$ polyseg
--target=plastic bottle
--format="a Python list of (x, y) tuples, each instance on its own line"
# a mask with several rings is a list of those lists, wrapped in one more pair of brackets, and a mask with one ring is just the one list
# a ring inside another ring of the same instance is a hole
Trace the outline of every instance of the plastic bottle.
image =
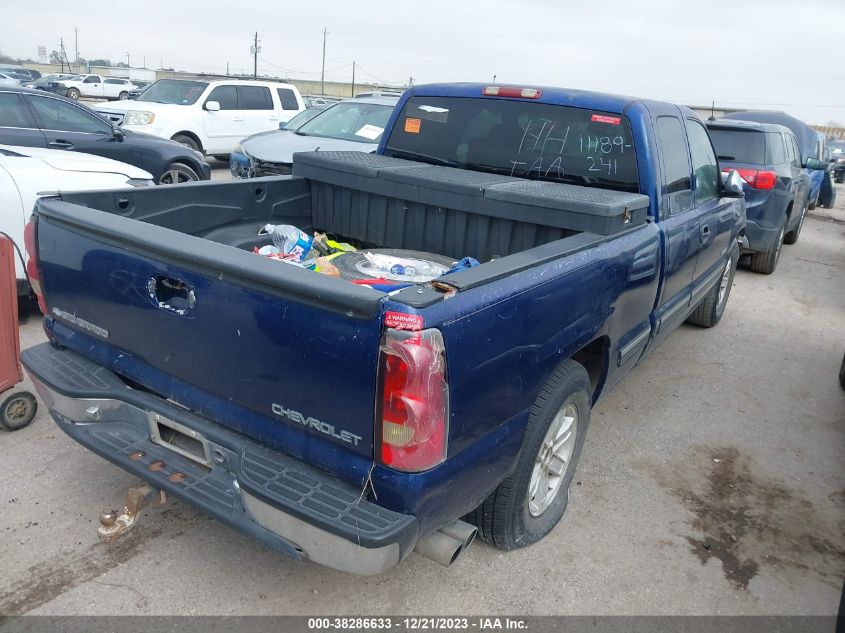
[(266, 224), (261, 231), (270, 235), (275, 245), (282, 252), (288, 255), (292, 255), (298, 261), (303, 261), (311, 248), (312, 239), (304, 232), (292, 225), (278, 225)]

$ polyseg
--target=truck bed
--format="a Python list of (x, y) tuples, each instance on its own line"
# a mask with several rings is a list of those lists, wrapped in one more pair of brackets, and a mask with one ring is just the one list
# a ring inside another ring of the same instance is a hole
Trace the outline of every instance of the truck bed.
[[(372, 247), (419, 249), (455, 257), (475, 256), (483, 265), (440, 278), (459, 293), (610, 240), (616, 236), (541, 224), (539, 216), (521, 219), (528, 212), (515, 203), (509, 219), (498, 202), (489, 208), (477, 194), (474, 213), (457, 197), (448, 208), (441, 188), (412, 185), (397, 198), (363, 190), (381, 185), (366, 177), (333, 185), (309, 178), (277, 177), (229, 183), (200, 183), (182, 186), (68, 194), (39, 200), (37, 207), (39, 256), (53, 337), (59, 343), (109, 368), (130, 381), (249, 436), (335, 472), (351, 481), (359, 481), (373, 457), (373, 408), (376, 395), (376, 367), (387, 293), (252, 254), (252, 247), (270, 242), (256, 231), (266, 223), (295, 225), (306, 231), (319, 230)], [(442, 302), (449, 294), (430, 284), (419, 284), (389, 295), (392, 306), (406, 306), (409, 311)], [(180, 287), (176, 302), (161, 298)], [(559, 225), (573, 212), (548, 219)], [(340, 460), (338, 455), (351, 453), (359, 458)], [(277, 411), (293, 412), (284, 421)], [(461, 222), (460, 240), (453, 239)], [(308, 421), (322, 426), (315, 432)], [(623, 195), (638, 204), (637, 196)]]

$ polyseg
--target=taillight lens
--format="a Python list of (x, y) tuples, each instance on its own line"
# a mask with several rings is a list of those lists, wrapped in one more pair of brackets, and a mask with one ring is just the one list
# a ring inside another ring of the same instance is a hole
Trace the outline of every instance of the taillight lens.
[(380, 361), (381, 394), (379, 414), (381, 429), (381, 463), (395, 469), (410, 472), (417, 472), (429, 469), (443, 462), (446, 458), (448, 425), (448, 387), (446, 377), (445, 350), (441, 333), (436, 328), (411, 332), (391, 328), (386, 330), (381, 346)]
[[(762, 190), (766, 190), (773, 189), (777, 182), (777, 174), (772, 171), (748, 169), (749, 168), (737, 168), (736, 170), (749, 186), (755, 189)], [(729, 172), (729, 168), (725, 168), (721, 171)]]
[(35, 295), (41, 312), (46, 315), (47, 312), (46, 303), (43, 297), (43, 293), (38, 264), (38, 256), (36, 243), (37, 217), (31, 217), (24, 230), (24, 243), (28, 258), (26, 265), (26, 271), (31, 287), (32, 291)]

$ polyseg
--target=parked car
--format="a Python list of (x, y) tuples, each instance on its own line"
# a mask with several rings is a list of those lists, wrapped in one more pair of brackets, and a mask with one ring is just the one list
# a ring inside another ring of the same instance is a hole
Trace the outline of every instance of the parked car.
[(802, 163), (797, 142), (791, 130), (781, 125), (722, 119), (708, 122), (707, 126), (723, 170), (735, 169), (744, 180), (746, 203), (748, 248), (744, 251), (751, 254), (751, 270), (770, 275), (776, 268), (783, 244), (793, 244), (797, 242), (808, 208), (809, 180), (803, 167), (817, 168), (823, 165), (818, 159), (810, 158)]
[[(236, 153), (245, 157), (249, 162), (249, 166), (242, 176), (253, 177), (290, 174), (295, 152), (320, 150), (325, 151), (345, 150), (372, 152), (376, 149), (388, 119), (399, 99), (383, 97), (361, 98), (356, 97), (336, 104), (319, 113), (295, 130), (277, 130), (254, 135), (243, 140), (236, 149)], [(230, 167), (234, 164), (240, 165), (243, 161), (239, 155), (230, 160)]]
[(290, 84), (262, 81), (233, 80), (196, 81), (165, 79), (154, 83), (134, 100), (124, 103), (98, 106), (97, 111), (114, 123), (126, 129), (175, 140), (203, 153), (227, 160), (229, 155), (243, 138), (259, 132), (278, 129), (279, 125), (304, 109), (302, 98), (297, 88)]
[(8, 77), (15, 79), (21, 83), (28, 82), (33, 80), (29, 74), (22, 72), (18, 70), (10, 69), (5, 69), (1, 72)]
[[(159, 489), (294, 558), (361, 574), (380, 573), (415, 551), (448, 565), (470, 544), (477, 528), (483, 539), (504, 550), (527, 546), (548, 534), (562, 517), (595, 402), (684, 321), (707, 327), (720, 322), (729, 298), (745, 222), (741, 181), (734, 171), (723, 180), (705, 125), (691, 110), (666, 103), (575, 90), (466, 84), (416, 86), (405, 93), (387, 123), (376, 154), (348, 151), (297, 153), (292, 177), (131, 191), (127, 196), (81, 193), (40, 200), (27, 230), (50, 342), (26, 349), (22, 360), (58, 427), (85, 447)], [(408, 266), (368, 269), (377, 254), (341, 252), (331, 262), (344, 279), (264, 257), (251, 251), (272, 243), (262, 224), (293, 224), (306, 232), (304, 244), (316, 229), (342, 241), (413, 258)], [(428, 268), (434, 274), (401, 284), (369, 288), (347, 279), (380, 284), (385, 273), (401, 280)], [(100, 529), (112, 539), (135, 521), (131, 509)], [(465, 256), (459, 271), (439, 274)], [(78, 485), (70, 472), (64, 485)]]
[(29, 89), (0, 88), (0, 142), (14, 145), (84, 152), (128, 163), (154, 174), (157, 183), (172, 184), (196, 180), (209, 180), (210, 167), (201, 154), (175, 142), (114, 127), (85, 105), (63, 97)]
[[(153, 184), (149, 173), (127, 164), (87, 154), (0, 144), (0, 230), (6, 233), (24, 250), (24, 227), (29, 218), (37, 198), (46, 193), (101, 189), (111, 190), (149, 185)], [(16, 257), (16, 276), (19, 295), (25, 295), (30, 291), (24, 271)]]
[(4, 73), (0, 73), (0, 87), (17, 87), (21, 86), (20, 81)]
[(129, 100), (135, 99), (150, 85), (154, 82), (148, 81), (144, 81), (134, 80), (133, 83), (135, 84), (136, 88), (130, 91), (128, 97)]
[[(320, 105), (316, 106), (308, 106), (306, 109), (294, 116), (288, 121), (279, 124), (279, 129), (294, 131), (309, 121), (322, 111), (326, 109), (327, 105)], [(243, 153), (241, 144), (238, 144), (233, 152), (229, 155), (230, 166), (230, 170), (234, 178), (241, 178), (246, 177), (249, 170), (249, 158)], [(270, 131), (259, 134), (270, 134), (274, 131)], [(253, 138), (257, 135), (253, 136), (248, 138)]]
[[(810, 157), (823, 161), (824, 144), (819, 142), (819, 134), (812, 128), (800, 120), (783, 112), (761, 111), (741, 111), (727, 114), (723, 118), (745, 120), (782, 125), (790, 129), (795, 137), (803, 165)], [(818, 203), (823, 176), (817, 169), (805, 169), (807, 180), (807, 204), (809, 208), (815, 208)]]
[(23, 83), (23, 87), (50, 92), (54, 92), (53, 87), (50, 85), (55, 82), (58, 82), (69, 79), (75, 76), (71, 74), (62, 74), (58, 73), (56, 74), (50, 74), (44, 75), (39, 78), (38, 79)]
[(836, 183), (842, 183), (845, 178), (845, 140), (833, 140), (828, 142), (830, 161), (833, 167), (833, 175)]
[(130, 91), (137, 87), (129, 79), (91, 74), (82, 74), (69, 79), (51, 82), (50, 86), (55, 93), (77, 101), (81, 97), (95, 98), (111, 100), (127, 100)]
[(20, 67), (10, 67), (0, 67), (0, 72), (4, 73), (8, 72), (13, 73), (17, 76), (20, 76), (22, 82), (25, 81), (34, 81), (38, 79), (42, 76), (39, 71)]

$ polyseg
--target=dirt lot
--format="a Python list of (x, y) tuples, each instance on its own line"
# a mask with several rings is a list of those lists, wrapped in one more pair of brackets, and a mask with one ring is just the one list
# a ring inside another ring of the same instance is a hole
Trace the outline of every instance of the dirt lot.
[[(380, 614), (835, 614), (845, 573), (845, 396), (836, 375), (845, 349), (845, 188), (839, 187), (839, 209), (819, 212), (806, 221), (799, 244), (785, 247), (778, 270), (771, 277), (740, 270), (723, 322), (713, 331), (683, 326), (597, 406), (565, 518), (548, 539), (527, 549), (506, 554), (479, 543), (449, 570), (414, 554), (395, 569), (377, 578), (359, 578), (282, 558), (179, 503), (147, 511), (140, 524), (123, 541), (107, 546), (99, 542), (95, 529), (100, 510), (117, 505), (133, 478), (72, 442), (56, 428), (43, 409), (29, 429), (0, 436), (4, 482), (0, 496), (1, 613), (81, 614), (300, 614), (333, 613)], [(43, 340), (39, 318), (31, 313), (20, 326), (24, 348)], [(223, 163), (215, 163), (215, 178), (227, 178)]]

